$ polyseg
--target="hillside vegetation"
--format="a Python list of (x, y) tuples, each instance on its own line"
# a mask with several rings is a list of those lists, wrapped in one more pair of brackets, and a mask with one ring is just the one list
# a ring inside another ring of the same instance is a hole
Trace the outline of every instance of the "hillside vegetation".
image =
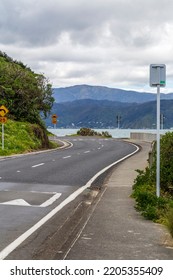
[(22, 121), (26, 121), (43, 125), (40, 115), (40, 111), (46, 117), (49, 113), (52, 107), (54, 100), (52, 96), (52, 91), (51, 86), (48, 81), (43, 75), (35, 73), (21, 62), (15, 61), (4, 53), (0, 52), (0, 105), (4, 105), (8, 108), (9, 112), (9, 117), (12, 119)]
[(46, 133), (44, 129), (38, 125), (25, 122), (22, 122), (10, 120), (5, 124), (4, 135), (5, 133), (4, 142), (4, 150), (1, 149), (2, 145), (1, 128), (2, 125), (0, 123), (0, 156), (4, 156), (21, 153), (29, 152), (34, 151), (40, 149), (54, 148), (58, 146), (57, 145), (50, 142)]
[(51, 144), (48, 140), (46, 128), (42, 117), (47, 117), (51, 110), (54, 101), (51, 85), (45, 77), (41, 74), (34, 73), (31, 69), (20, 62), (14, 60), (4, 53), (0, 52), (0, 106), (4, 105), (9, 111), (7, 116), (8, 120), (5, 126), (5, 149), (1, 150), (2, 140), (1, 136), (2, 126), (0, 123), (0, 155), (6, 155), (40, 149), (50, 148)]

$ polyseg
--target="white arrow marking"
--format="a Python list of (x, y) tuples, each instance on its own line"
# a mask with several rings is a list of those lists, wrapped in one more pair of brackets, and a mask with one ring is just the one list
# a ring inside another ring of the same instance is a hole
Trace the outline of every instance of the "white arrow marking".
[(17, 200), (13, 200), (1, 203), (1, 204), (10, 205), (26, 206), (32, 206), (23, 199), (15, 199)]

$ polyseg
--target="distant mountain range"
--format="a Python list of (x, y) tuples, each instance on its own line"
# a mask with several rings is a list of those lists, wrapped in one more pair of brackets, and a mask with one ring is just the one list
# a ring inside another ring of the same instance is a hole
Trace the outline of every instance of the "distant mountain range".
[[(109, 87), (82, 85), (73, 86), (64, 88), (54, 88), (54, 94), (55, 102), (51, 114), (58, 114), (58, 122), (57, 127), (62, 128), (78, 128), (82, 127), (99, 128), (114, 128), (118, 127), (117, 118), (120, 118), (120, 127), (123, 128), (156, 128), (156, 94), (150, 93), (108, 88)], [(173, 93), (161, 94), (161, 112), (164, 122), (164, 128), (168, 128), (173, 127)], [(51, 122), (51, 116), (46, 119), (46, 126), (53, 126)]]
[[(57, 103), (79, 100), (84, 99), (105, 100), (122, 102), (129, 103), (142, 103), (150, 101), (155, 101), (156, 99), (156, 94), (144, 92), (130, 91), (115, 88), (111, 88), (100, 86), (81, 85), (77, 85), (75, 86), (68, 87), (62, 88), (55, 88), (53, 89), (55, 101)], [(168, 100), (173, 99), (173, 93), (168, 93), (170, 94), (161, 94), (161, 99), (165, 99)]]
[[(85, 99), (81, 100), (77, 100), (70, 102), (59, 103), (55, 103), (52, 109), (52, 114), (58, 114), (58, 122), (57, 127), (62, 128), (78, 128), (82, 127), (99, 128), (116, 128), (118, 124), (117, 123), (117, 116), (121, 119), (120, 124), (120, 128), (156, 128), (156, 101), (152, 101), (143, 103), (126, 103), (114, 101), (104, 100), (100, 100)], [(173, 100), (161, 100), (161, 113), (164, 118), (164, 128), (168, 128), (173, 127)], [(46, 126), (52, 126), (51, 117), (46, 120)]]

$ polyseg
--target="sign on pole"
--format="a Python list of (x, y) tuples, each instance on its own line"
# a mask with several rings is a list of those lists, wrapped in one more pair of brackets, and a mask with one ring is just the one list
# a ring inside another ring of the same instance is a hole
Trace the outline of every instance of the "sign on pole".
[(0, 107), (0, 116), (3, 117), (10, 111), (3, 105), (1, 106)]
[(56, 128), (57, 121), (57, 117), (59, 117), (55, 114), (53, 114), (52, 117), (52, 124), (54, 124), (54, 128)]
[(151, 64), (150, 67), (150, 86), (153, 87), (157, 87), (157, 154), (156, 181), (156, 194), (159, 198), (160, 194), (160, 87), (165, 87), (166, 83), (166, 65), (164, 64)]
[(7, 121), (7, 117), (4, 116), (10, 111), (3, 105), (1, 106), (0, 107), (0, 123), (2, 123), (2, 151), (4, 148), (4, 123), (8, 122)]

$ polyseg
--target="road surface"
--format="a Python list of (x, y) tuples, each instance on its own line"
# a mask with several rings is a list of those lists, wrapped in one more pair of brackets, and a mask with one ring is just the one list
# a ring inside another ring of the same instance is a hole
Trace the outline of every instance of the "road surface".
[[(116, 162), (137, 151), (137, 147), (135, 145), (122, 141), (114, 139), (69, 137), (71, 138), (64, 138), (72, 143), (72, 147), (64, 150), (49, 151), (44, 153), (19, 156), (0, 160), (0, 255), (0, 259), (32, 259), (39, 258), (39, 251), (43, 243), (59, 229), (69, 220), (70, 221), (69, 217), (74, 210), (79, 212), (80, 196), (91, 184), (94, 179), (105, 170), (105, 168), (112, 165)], [(71, 202), (78, 200), (77, 207)], [(66, 229), (68, 231), (69, 223)], [(61, 239), (60, 235), (57, 240)], [(102, 184), (98, 180), (98, 184)], [(40, 256), (42, 255), (40, 250)]]

